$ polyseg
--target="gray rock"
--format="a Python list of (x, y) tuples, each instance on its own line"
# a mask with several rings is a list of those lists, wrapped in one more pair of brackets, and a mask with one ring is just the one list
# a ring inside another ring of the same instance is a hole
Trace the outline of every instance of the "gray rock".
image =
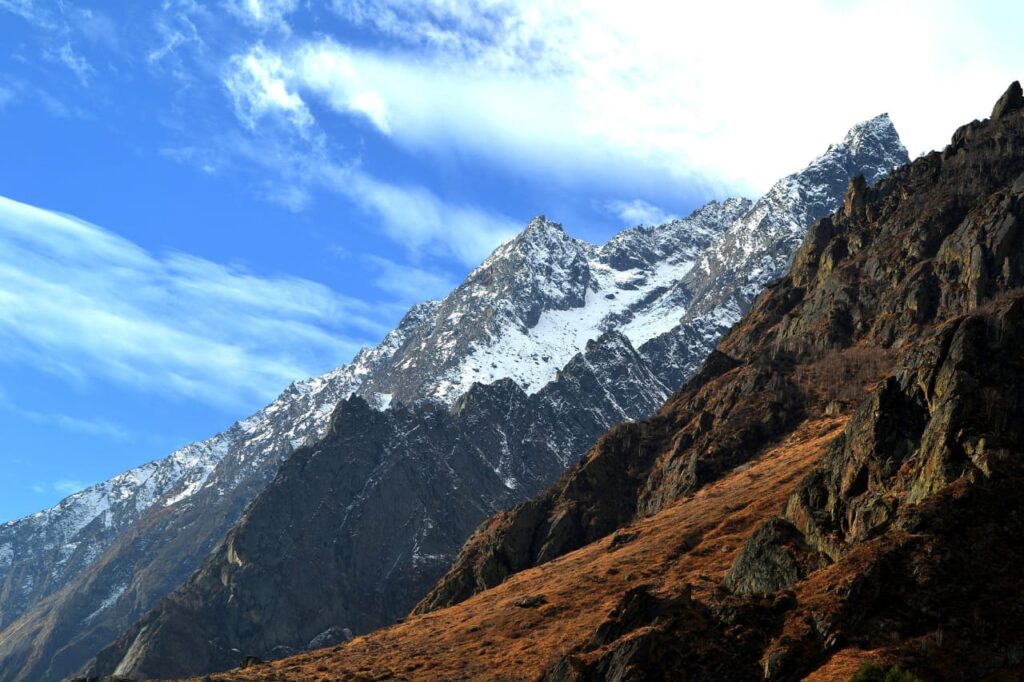
[(791, 587), (810, 573), (826, 565), (828, 561), (826, 557), (813, 550), (806, 542), (803, 536), (793, 525), (781, 518), (774, 518), (763, 525), (745, 545), (725, 576), (724, 583), (726, 588), (738, 594), (774, 593)]

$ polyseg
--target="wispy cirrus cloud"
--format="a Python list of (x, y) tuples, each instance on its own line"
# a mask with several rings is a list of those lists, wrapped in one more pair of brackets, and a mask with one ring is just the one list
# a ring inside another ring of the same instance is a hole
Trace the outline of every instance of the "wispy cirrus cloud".
[(26, 409), (14, 403), (4, 390), (0, 387), (0, 409), (32, 422), (78, 434), (96, 436), (118, 440), (131, 440), (131, 433), (121, 426), (103, 418), (85, 418), (54, 412), (43, 412), (35, 410)]
[(453, 290), (458, 283), (447, 275), (423, 268), (397, 263), (391, 260), (377, 256), (365, 256), (366, 260), (371, 263), (379, 274), (372, 282), (379, 289), (396, 295), (402, 300), (410, 304), (418, 303), (429, 298), (439, 298)]
[[(522, 222), (497, 212), (443, 199), (426, 187), (412, 183), (402, 184), (384, 180), (364, 170), (358, 162), (337, 160), (328, 148), (325, 136), (303, 98), (290, 86), (291, 68), (279, 56), (258, 45), (249, 53), (232, 57), (224, 76), (224, 85), (234, 101), (236, 115), (249, 131), (250, 137), (228, 137), (228, 142), (220, 148), (220, 157), (243, 158), (285, 179), (263, 195), (293, 210), (300, 210), (309, 203), (312, 190), (326, 190), (345, 199), (373, 218), (378, 228), (415, 258), (429, 255), (453, 257), (466, 265), (475, 265), (496, 247), (522, 229)], [(369, 97), (361, 99), (357, 92), (353, 100), (362, 103), (361, 113), (372, 119), (383, 114), (373, 108)], [(377, 121), (377, 125), (387, 127), (385, 122)]]
[(34, 0), (0, 0), (0, 9), (18, 16), (31, 23), (47, 28), (52, 24), (52, 19), (51, 14), (47, 8), (43, 7), (41, 3)]
[(287, 22), (287, 16), (295, 11), (299, 5), (299, 0), (229, 0), (226, 4), (228, 10), (243, 22), (260, 30), (278, 29), (288, 32), (290, 28)]
[(475, 265), (500, 244), (517, 234), (524, 227), (520, 222), (496, 212), (443, 200), (424, 187), (415, 185), (400, 185), (382, 181), (353, 167), (327, 163), (316, 167), (317, 178), (334, 191), (343, 195), (377, 219), (382, 230), (415, 257), (424, 251), (453, 256), (466, 265)]
[[(957, 123), (985, 113), (976, 109), (1024, 68), (1024, 50), (998, 28), (1014, 23), (1008, 15), (1000, 22), (986, 21), (982, 13), (955, 2), (914, 0), (849, 4), (819, 0), (800, 0), (781, 9), (764, 3), (678, 4), (524, 0), (335, 0), (332, 6), (339, 17), (381, 40), (355, 45), (320, 36), (293, 39), (249, 56), (275, 62), (283, 88), (367, 125), (405, 149), (417, 152), (470, 154), (505, 167), (577, 185), (683, 182), (745, 193), (762, 190), (779, 175), (806, 162), (855, 122), (889, 110), (913, 150), (941, 147)], [(834, 49), (835, 44), (863, 46), (867, 38), (886, 49)]]
[(40, 34), (43, 46), (42, 58), (70, 70), (83, 87), (88, 87), (96, 72), (89, 59), (78, 50), (76, 43), (83, 41), (112, 50), (118, 49), (119, 39), (115, 23), (105, 14), (97, 10), (78, 7), (71, 3), (36, 0), (0, 0), (0, 13), (14, 14), (34, 26), (42, 30)]
[(45, 483), (39, 482), (29, 485), (29, 490), (38, 494), (43, 494), (53, 492), (57, 493), (63, 496), (70, 495), (83, 490), (88, 484), (76, 479), (62, 478), (50, 483)]
[(9, 105), (15, 102), (17, 98), (17, 96), (13, 89), (8, 87), (0, 86), (0, 112)]
[(259, 119), (270, 113), (283, 115), (302, 135), (306, 135), (313, 124), (313, 117), (303, 100), (295, 93), (290, 91), (285, 79), (285, 69), (281, 57), (267, 51), (260, 44), (247, 54), (234, 56), (231, 60), (224, 82), (234, 101), (236, 115), (248, 128), (253, 129)]
[(48, 53), (48, 58), (61, 63), (74, 73), (74, 74), (83, 86), (88, 86), (91, 78), (95, 72), (95, 70), (86, 58), (76, 52), (69, 41), (61, 45), (52, 52)]
[(642, 224), (648, 226), (660, 225), (670, 221), (675, 217), (659, 207), (641, 199), (626, 200), (614, 200), (606, 203), (606, 208), (615, 215), (627, 226), (632, 226)]
[(63, 495), (74, 495), (86, 487), (87, 483), (74, 478), (59, 478), (51, 483), (34, 483), (28, 487), (34, 493), (42, 494), (51, 492)]
[[(229, 408), (272, 396), (297, 377), (309, 376), (346, 362), (364, 342), (347, 331), (356, 329), (373, 339), (387, 330), (370, 305), (338, 295), (318, 283), (293, 277), (267, 277), (181, 253), (155, 255), (102, 228), (62, 215), (0, 197), (0, 361), (24, 363), (77, 382), (108, 381), (141, 389), (155, 390)], [(65, 428), (115, 435), (117, 426), (36, 413), (38, 419), (52, 419)]]
[(75, 479), (70, 479), (62, 478), (52, 483), (51, 487), (54, 491), (62, 494), (69, 495), (83, 490), (86, 486), (83, 482)]
[(41, 412), (19, 408), (13, 405), (4, 407), (18, 416), (35, 423), (58, 428), (64, 431), (82, 435), (96, 436), (118, 440), (127, 441), (132, 439), (131, 433), (126, 429), (108, 420), (100, 418), (82, 418), (64, 414), (48, 412)]

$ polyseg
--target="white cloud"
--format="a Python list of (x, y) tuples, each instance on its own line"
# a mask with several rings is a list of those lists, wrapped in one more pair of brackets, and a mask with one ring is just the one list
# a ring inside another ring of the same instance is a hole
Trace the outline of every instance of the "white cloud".
[(37, 483), (29, 485), (29, 490), (38, 494), (43, 494), (51, 491), (66, 496), (82, 491), (89, 485), (84, 482), (76, 479), (61, 478), (49, 484)]
[(454, 289), (457, 284), (450, 276), (425, 269), (401, 264), (376, 256), (367, 256), (366, 260), (373, 264), (380, 274), (372, 281), (376, 287), (384, 291), (398, 295), (404, 301), (411, 304), (421, 302), (427, 299), (442, 297)]
[(106, 437), (118, 440), (127, 440), (132, 436), (129, 432), (120, 426), (102, 418), (82, 418), (58, 413), (34, 411), (17, 406), (0, 387), (0, 409), (7, 411), (31, 422), (59, 428), (63, 430), (81, 434)]
[(669, 222), (675, 217), (667, 213), (662, 209), (642, 199), (635, 199), (630, 201), (617, 200), (608, 202), (606, 208), (621, 219), (625, 225), (630, 226), (641, 224), (648, 226), (655, 226)]
[(565, 2), (482, 0), (455, 3), (442, 0), (339, 0), (334, 4), (341, 17), (388, 39), (382, 48), (354, 48), (326, 38), (289, 42), (286, 48), (260, 55), (281, 60), (278, 75), (286, 92), (314, 97), (341, 113), (363, 119), (409, 151), (472, 153), (519, 172), (554, 177), (566, 183), (655, 184), (683, 181), (750, 194), (814, 157), (855, 122), (889, 110), (911, 151), (943, 146), (957, 124), (986, 114), (994, 98), (1024, 67), (1024, 46), (1011, 29), (1024, 19), (1023, 8), (1003, 6), (996, 20), (971, 6), (953, 2), (914, 0), (854, 3), (800, 0), (782, 8), (766, 3)]
[(63, 496), (67, 496), (81, 491), (88, 487), (87, 483), (76, 479), (62, 478), (48, 484), (42, 483), (35, 483), (28, 486), (31, 491), (37, 494), (42, 494), (50, 492), (54, 492)]
[[(204, 168), (220, 168), (227, 165), (273, 175), (276, 179), (259, 185), (260, 193), (265, 199), (297, 211), (309, 206), (315, 191), (326, 191), (351, 203), (369, 217), (368, 225), (391, 239), (414, 260), (430, 257), (453, 258), (464, 265), (475, 266), (496, 247), (519, 232), (526, 224), (497, 212), (443, 199), (422, 185), (392, 183), (379, 179), (356, 164), (342, 164), (331, 159), (323, 143), (323, 134), (313, 125), (300, 140), (262, 131), (255, 120), (251, 136), (224, 135), (215, 146), (202, 150), (190, 147), (164, 150), (166, 156)], [(361, 225), (347, 225), (341, 229), (366, 229)]]
[(63, 64), (73, 72), (83, 86), (88, 86), (90, 78), (95, 72), (93, 68), (86, 58), (75, 52), (70, 42), (65, 42), (52, 53), (47, 56), (52, 60), (57, 61)]
[(306, 134), (313, 122), (312, 116), (302, 99), (295, 93), (290, 91), (284, 79), (286, 75), (284, 65), (280, 57), (269, 53), (261, 46), (257, 46), (250, 53), (233, 57), (224, 82), (234, 100), (236, 113), (250, 128), (254, 129), (257, 119), (269, 113), (282, 113), (302, 134)]
[(381, 229), (415, 257), (425, 252), (453, 256), (466, 265), (476, 265), (495, 248), (521, 231), (523, 225), (508, 217), (478, 208), (444, 201), (425, 188), (413, 185), (402, 186), (384, 182), (354, 168), (324, 163), (316, 169), (321, 181), (378, 219)]
[(0, 86), (0, 111), (4, 110), (7, 106), (16, 101), (17, 98), (15, 93), (12, 89)]
[(155, 29), (160, 38), (159, 44), (148, 51), (146, 55), (147, 62), (157, 70), (164, 69), (181, 83), (191, 84), (195, 79), (193, 66), (187, 63), (185, 56), (191, 52), (195, 54), (201, 54), (208, 48), (191, 14), (204, 12), (201, 6), (190, 6), (178, 11), (166, 11), (170, 9), (165, 5), (165, 11), (158, 13), (156, 18)]
[[(24, 363), (80, 383), (102, 380), (233, 408), (272, 397), (290, 382), (347, 362), (364, 341), (352, 334), (376, 337), (387, 331), (370, 305), (342, 297), (320, 284), (293, 277), (264, 277), (181, 253), (156, 256), (97, 226), (0, 197), (0, 362)], [(64, 420), (64, 427), (85, 430), (87, 424)]]
[(70, 479), (59, 479), (52, 484), (52, 488), (55, 492), (68, 495), (81, 491), (86, 487), (86, 484), (78, 480)]
[(0, 9), (17, 15), (29, 22), (44, 28), (50, 28), (53, 24), (52, 18), (46, 9), (39, 7), (39, 3), (34, 0), (0, 0)]
[(97, 10), (89, 9), (73, 9), (71, 18), (77, 28), (86, 39), (93, 43), (105, 46), (109, 49), (116, 50), (119, 46), (119, 37), (116, 23), (107, 15)]
[(227, 7), (233, 14), (247, 24), (263, 30), (274, 28), (286, 31), (290, 30), (285, 17), (295, 11), (298, 6), (298, 0), (228, 0)]

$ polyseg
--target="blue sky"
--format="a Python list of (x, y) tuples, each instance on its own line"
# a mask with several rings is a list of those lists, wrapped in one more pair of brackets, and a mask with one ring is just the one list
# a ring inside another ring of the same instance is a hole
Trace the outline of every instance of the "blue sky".
[(956, 124), (986, 115), (1002, 88), (1024, 74), (1019, 3), (867, 2), (793, 2), (784, 11), (763, 3), (715, 3), (716, 7), (666, 9), (665, 3), (402, 0), (253, 0), (132, 2), (0, 0), (0, 385), (0, 521), (50, 506), (66, 494), (219, 431), (266, 403), (290, 382), (346, 363), (361, 345), (376, 343), (412, 302), (444, 294), (492, 249), (542, 212), (581, 238), (600, 242), (625, 225), (660, 222), (717, 197), (759, 194), (776, 178), (805, 164), (856, 122), (888, 110), (912, 154), (943, 146)]

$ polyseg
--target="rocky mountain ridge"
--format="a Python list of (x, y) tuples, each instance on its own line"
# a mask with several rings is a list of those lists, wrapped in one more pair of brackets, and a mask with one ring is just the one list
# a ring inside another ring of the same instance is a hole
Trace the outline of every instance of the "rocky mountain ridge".
[(1018, 679), (1024, 672), (1021, 586), (1016, 568), (1024, 557), (1024, 448), (1024, 355), (1024, 92), (1015, 82), (986, 119), (958, 128), (946, 149), (923, 156), (872, 187), (859, 178), (851, 181), (840, 210), (812, 226), (785, 277), (771, 285), (693, 377), (652, 418), (612, 429), (545, 493), (486, 522), (467, 543), (451, 571), (405, 622), (339, 646), (216, 676), (221, 681), (302, 679), (315, 671), (332, 678), (439, 679), (501, 674), (510, 679), (575, 680), (697, 679), (850, 680), (863, 662), (909, 669), (924, 679)]
[[(384, 532), (399, 548), (404, 539), (423, 538), (407, 529), (425, 523), (445, 540), (433, 543), (433, 565), (389, 555), (367, 565), (386, 565), (398, 581), (385, 588), (376, 576), (351, 577), (343, 588), (325, 590), (335, 596), (315, 613), (295, 607), (321, 592), (282, 584), (275, 576), (309, 564), (337, 566), (330, 574), (351, 576), (349, 555), (379, 555), (366, 541), (353, 540), (342, 521), (358, 513), (380, 526), (381, 511), (365, 513), (362, 500), (325, 526), (321, 518), (338, 502), (333, 497), (315, 505), (316, 517), (280, 513), (307, 483), (303, 474), (294, 474), (285, 486), (289, 463), (266, 495), (261, 495), (229, 538), (191, 581), (164, 601), (99, 656), (91, 672), (141, 676), (182, 674), (225, 667), (242, 652), (265, 658), (301, 646), (327, 630), (363, 632), (405, 612), (451, 560), (462, 537), (491, 510), (525, 498), (561, 472), (555, 452), (581, 454), (606, 426), (646, 415), (667, 393), (659, 375), (677, 376), (686, 370), (636, 353), (632, 345), (672, 331), (691, 299), (678, 285), (705, 244), (713, 244), (731, 229), (716, 222), (724, 214), (734, 225), (758, 206), (758, 219), (747, 221), (747, 230), (760, 230), (769, 214), (779, 224), (792, 225), (796, 205), (803, 216), (825, 208), (803, 206), (796, 195), (784, 203), (734, 201), (706, 206), (688, 219), (657, 228), (628, 230), (600, 249), (568, 237), (558, 225), (539, 219), (482, 265), (438, 309), (439, 320), (456, 318), (460, 325), (483, 331), (467, 338), (461, 364), (447, 365), (443, 350), (459, 347), (445, 328), (423, 326), (408, 346), (431, 349), (415, 357), (442, 392), (460, 383), (446, 366), (478, 378), (502, 357), (525, 394), (509, 402), (482, 399), (489, 390), (472, 388), (455, 402), (454, 420), (414, 447), (397, 444), (390, 456), (409, 463), (455, 439), (466, 402), (475, 405), (473, 437), (433, 456), (447, 463), (450, 479), (425, 472), (418, 477), (431, 480), (433, 498), (460, 500), (463, 493), (458, 484), (480, 460), (490, 461), (507, 489), (484, 495), (485, 504), (457, 504), (444, 510), (399, 493), (388, 476), (374, 476), (368, 490), (386, 490), (405, 501), (393, 511), (406, 521), (406, 530), (390, 527)], [(873, 173), (880, 163), (906, 160), (897, 136), (880, 136), (878, 146), (833, 146), (809, 171), (788, 177), (788, 186), (819, 186), (823, 168), (848, 179), (851, 157)], [(236, 571), (230, 558), (232, 542), (258, 543), (262, 536), (280, 537), (285, 528), (317, 527), (281, 561), (259, 559)], [(608, 328), (594, 345), (548, 380), (549, 366), (569, 349)], [(581, 369), (610, 346), (619, 358), (604, 362), (592, 381), (579, 383)], [(496, 281), (507, 287), (495, 304), (474, 311), (480, 285), (493, 289)], [(346, 450), (364, 451), (350, 440), (319, 453), (318, 458), (346, 458)], [(526, 461), (544, 462), (543, 476), (524, 476), (514, 471)], [(441, 419), (431, 406), (419, 406), (417, 419)], [(510, 329), (497, 344), (487, 341), (487, 330)], [(404, 473), (407, 490), (419, 490), (418, 478)], [(857, 127), (892, 126), (885, 116)], [(376, 384), (374, 391), (396, 395), (395, 385)], [(548, 309), (538, 313), (527, 304), (543, 299)], [(778, 240), (764, 239), (763, 249), (778, 249)], [(693, 347), (688, 358), (695, 365), (701, 346)], [(382, 601), (364, 601), (367, 594), (388, 596)], [(194, 653), (187, 662), (176, 653), (186, 649)], [(249, 516), (263, 516), (265, 522), (248, 524)], [(473, 456), (458, 456), (465, 446)], [(480, 482), (477, 492), (491, 489)], [(712, 329), (711, 342), (722, 329)], [(790, 255), (775, 255), (784, 263)]]
[(556, 380), (530, 396), (510, 380), (474, 385), (450, 410), (431, 402), (376, 412), (357, 396), (341, 403), (326, 439), (291, 456), (269, 488), (258, 496), (196, 574), (100, 654), (90, 671), (142, 678), (180, 675), (232, 667), (242, 652), (266, 659), (296, 652), (326, 633), (352, 631), (360, 634), (395, 621), (441, 576), (463, 540), (483, 519), (541, 489), (581, 455), (607, 424), (651, 412), (664, 398), (664, 389), (623, 335), (610, 331), (569, 362)]
[[(60, 574), (8, 612), (13, 622), (19, 609), (28, 611), (0, 635), (0, 655), (7, 679), (47, 679), (68, 673), (146, 611), (155, 601), (182, 583), (238, 520), (246, 505), (268, 485), (294, 449), (313, 443), (326, 433), (334, 407), (349, 395), (358, 395), (377, 408), (426, 400), (453, 408), (475, 383), (509, 378), (529, 395), (543, 390), (590, 340), (618, 329), (646, 362), (635, 383), (622, 389), (640, 395), (664, 394), (695, 367), (725, 324), (709, 323), (692, 339), (694, 327), (673, 331), (693, 297), (677, 285), (699, 256), (751, 210), (750, 201), (713, 202), (685, 219), (654, 228), (632, 228), (600, 248), (570, 238), (553, 222), (537, 218), (519, 238), (501, 248), (444, 301), (417, 305), (379, 347), (361, 352), (352, 364), (315, 379), (293, 385), (275, 403), (207, 443), (217, 459), (208, 473), (193, 474), (140, 511), (141, 517), (112, 525), (120, 531), (97, 535), (83, 524), (84, 537), (67, 539), (92, 559)], [(561, 443), (561, 462), (568, 463), (598, 433), (615, 422), (642, 417), (654, 403), (632, 398), (627, 404), (585, 416), (590, 424), (602, 423), (596, 432), (574, 432), (575, 441)], [(849, 157), (830, 151), (829, 170), (847, 178), (850, 159), (870, 170), (886, 159), (892, 167), (905, 160), (905, 151), (895, 137), (881, 146), (844, 147)], [(3, 579), (13, 585), (25, 585), (25, 570), (53, 574), (52, 561), (20, 561), (31, 554), (12, 544), (13, 561)], [(592, 401), (563, 398), (563, 417), (573, 421), (576, 408)], [(510, 477), (508, 488), (525, 497), (533, 482)], [(801, 212), (802, 206), (778, 203), (778, 210)], [(673, 354), (653, 357), (654, 348), (673, 348)], [(84, 504), (87, 516), (97, 508)]]

